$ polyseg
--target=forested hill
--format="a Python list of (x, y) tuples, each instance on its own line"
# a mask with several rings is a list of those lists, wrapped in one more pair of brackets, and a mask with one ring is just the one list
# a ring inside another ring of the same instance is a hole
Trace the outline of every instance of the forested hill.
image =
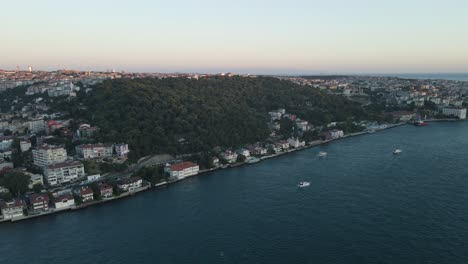
[(349, 117), (364, 118), (365, 113), (361, 106), (340, 96), (327, 95), (312, 87), (296, 85), (288, 81), (282, 81), (275, 78), (251, 78), (243, 77), (223, 78), (222, 77), (197, 80), (182, 78), (148, 79), (123, 79), (106, 81), (96, 86), (89, 94), (80, 96), (80, 100), (87, 108), (86, 115), (91, 123), (100, 127), (99, 141), (108, 142), (128, 142), (134, 155), (138, 157), (154, 153), (187, 153), (208, 150), (215, 146), (235, 147), (240, 145), (265, 140), (269, 134), (267, 123), (269, 119), (268, 112), (280, 108), (286, 108), (288, 112), (293, 113), (315, 125), (333, 121), (343, 121)]

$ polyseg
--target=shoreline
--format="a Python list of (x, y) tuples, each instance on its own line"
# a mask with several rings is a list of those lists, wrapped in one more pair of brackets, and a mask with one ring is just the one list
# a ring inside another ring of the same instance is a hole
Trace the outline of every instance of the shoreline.
[[(130, 192), (125, 192), (118, 196), (113, 197), (91, 202), (60, 209), (50, 208), (48, 211), (37, 214), (28, 215), (11, 219), (1, 219), (0, 223), (12, 223), (49, 215), (66, 212), (74, 211), (87, 208), (93, 206), (105, 204), (109, 202), (133, 196), (133, 195), (153, 189), (156, 190), (159, 188), (167, 186), (197, 176), (220, 170), (237, 168), (242, 166), (246, 166), (258, 163), (266, 160), (283, 156), (294, 152), (301, 151), (322, 145), (328, 144), (331, 142), (338, 141), (344, 139), (371, 134), (390, 129), (407, 125), (411, 125), (411, 123), (399, 123), (395, 124), (390, 124), (383, 128), (373, 131), (365, 131), (348, 134), (339, 138), (328, 140), (318, 140), (306, 143), (305, 147), (301, 147), (287, 150), (282, 152), (260, 157), (258, 162), (250, 163), (245, 162), (226, 165), (209, 169), (201, 170), (196, 174), (184, 178), (171, 181), (165, 181), (154, 184), (154, 185), (148, 182), (137, 190)], [(467, 120), (451, 119), (433, 119), (429, 120), (425, 120), (425, 122), (462, 122)]]

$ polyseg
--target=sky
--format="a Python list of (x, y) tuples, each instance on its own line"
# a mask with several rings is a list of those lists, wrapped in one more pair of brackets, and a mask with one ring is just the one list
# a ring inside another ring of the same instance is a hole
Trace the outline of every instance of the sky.
[(204, 0), (193, 1), (127, 0), (82, 0), (78, 1), (50, 0), (24, 0), (20, 1), (0, 0), (0, 69), (27, 68), (28, 64), (39, 70), (71, 69), (88, 70), (113, 70), (131, 72), (205, 72), (210, 73), (227, 72), (261, 74), (416, 73), (435, 73), (468, 72), (468, 1), (462, 0), (286, 0), (279, 1), (249, 0), (224, 1)]

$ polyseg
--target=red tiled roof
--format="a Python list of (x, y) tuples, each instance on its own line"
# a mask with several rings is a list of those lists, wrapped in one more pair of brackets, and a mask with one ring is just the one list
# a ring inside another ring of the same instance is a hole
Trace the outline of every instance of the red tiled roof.
[(31, 203), (41, 202), (43, 201), (48, 203), (50, 200), (48, 195), (46, 194), (33, 194), (29, 196), (29, 199)]
[(187, 161), (185, 162), (184, 162), (173, 164), (170, 167), (171, 171), (181, 171), (188, 168), (198, 166), (198, 165), (192, 162), (188, 161)]
[(48, 168), (49, 169), (56, 169), (63, 168), (67, 167), (76, 166), (82, 165), (81, 162), (77, 161), (65, 161), (67, 162), (63, 162), (49, 165)]
[(86, 188), (82, 188), (80, 191), (80, 195), (85, 195), (94, 193), (93, 192), (93, 190), (89, 187), (84, 187)]
[(65, 194), (58, 196), (55, 200), (55, 202), (63, 202), (63, 200), (72, 200), (73, 198), (74, 197), (70, 194)]

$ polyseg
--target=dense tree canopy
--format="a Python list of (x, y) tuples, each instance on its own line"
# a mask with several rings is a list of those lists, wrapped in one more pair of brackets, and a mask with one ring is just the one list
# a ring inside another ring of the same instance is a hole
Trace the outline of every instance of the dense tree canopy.
[(284, 108), (304, 119), (318, 125), (333, 121), (345, 121), (351, 117), (358, 119), (366, 117), (364, 109), (357, 103), (347, 100), (341, 96), (327, 95), (312, 87), (299, 85), (273, 78), (262, 77), (258, 78), (237, 77), (229, 78), (211, 78), (195, 80), (184, 78), (156, 79), (152, 78), (109, 80), (95, 86), (92, 92), (79, 95), (79, 100), (75, 103), (62, 104), (61, 109), (69, 112), (77, 119), (83, 119), (101, 128), (96, 140), (104, 142), (126, 142), (130, 144), (132, 159), (154, 153), (192, 153), (209, 150), (216, 146), (235, 147), (245, 144), (265, 140), (270, 133), (267, 124), (269, 120), (268, 112), (280, 108)]

